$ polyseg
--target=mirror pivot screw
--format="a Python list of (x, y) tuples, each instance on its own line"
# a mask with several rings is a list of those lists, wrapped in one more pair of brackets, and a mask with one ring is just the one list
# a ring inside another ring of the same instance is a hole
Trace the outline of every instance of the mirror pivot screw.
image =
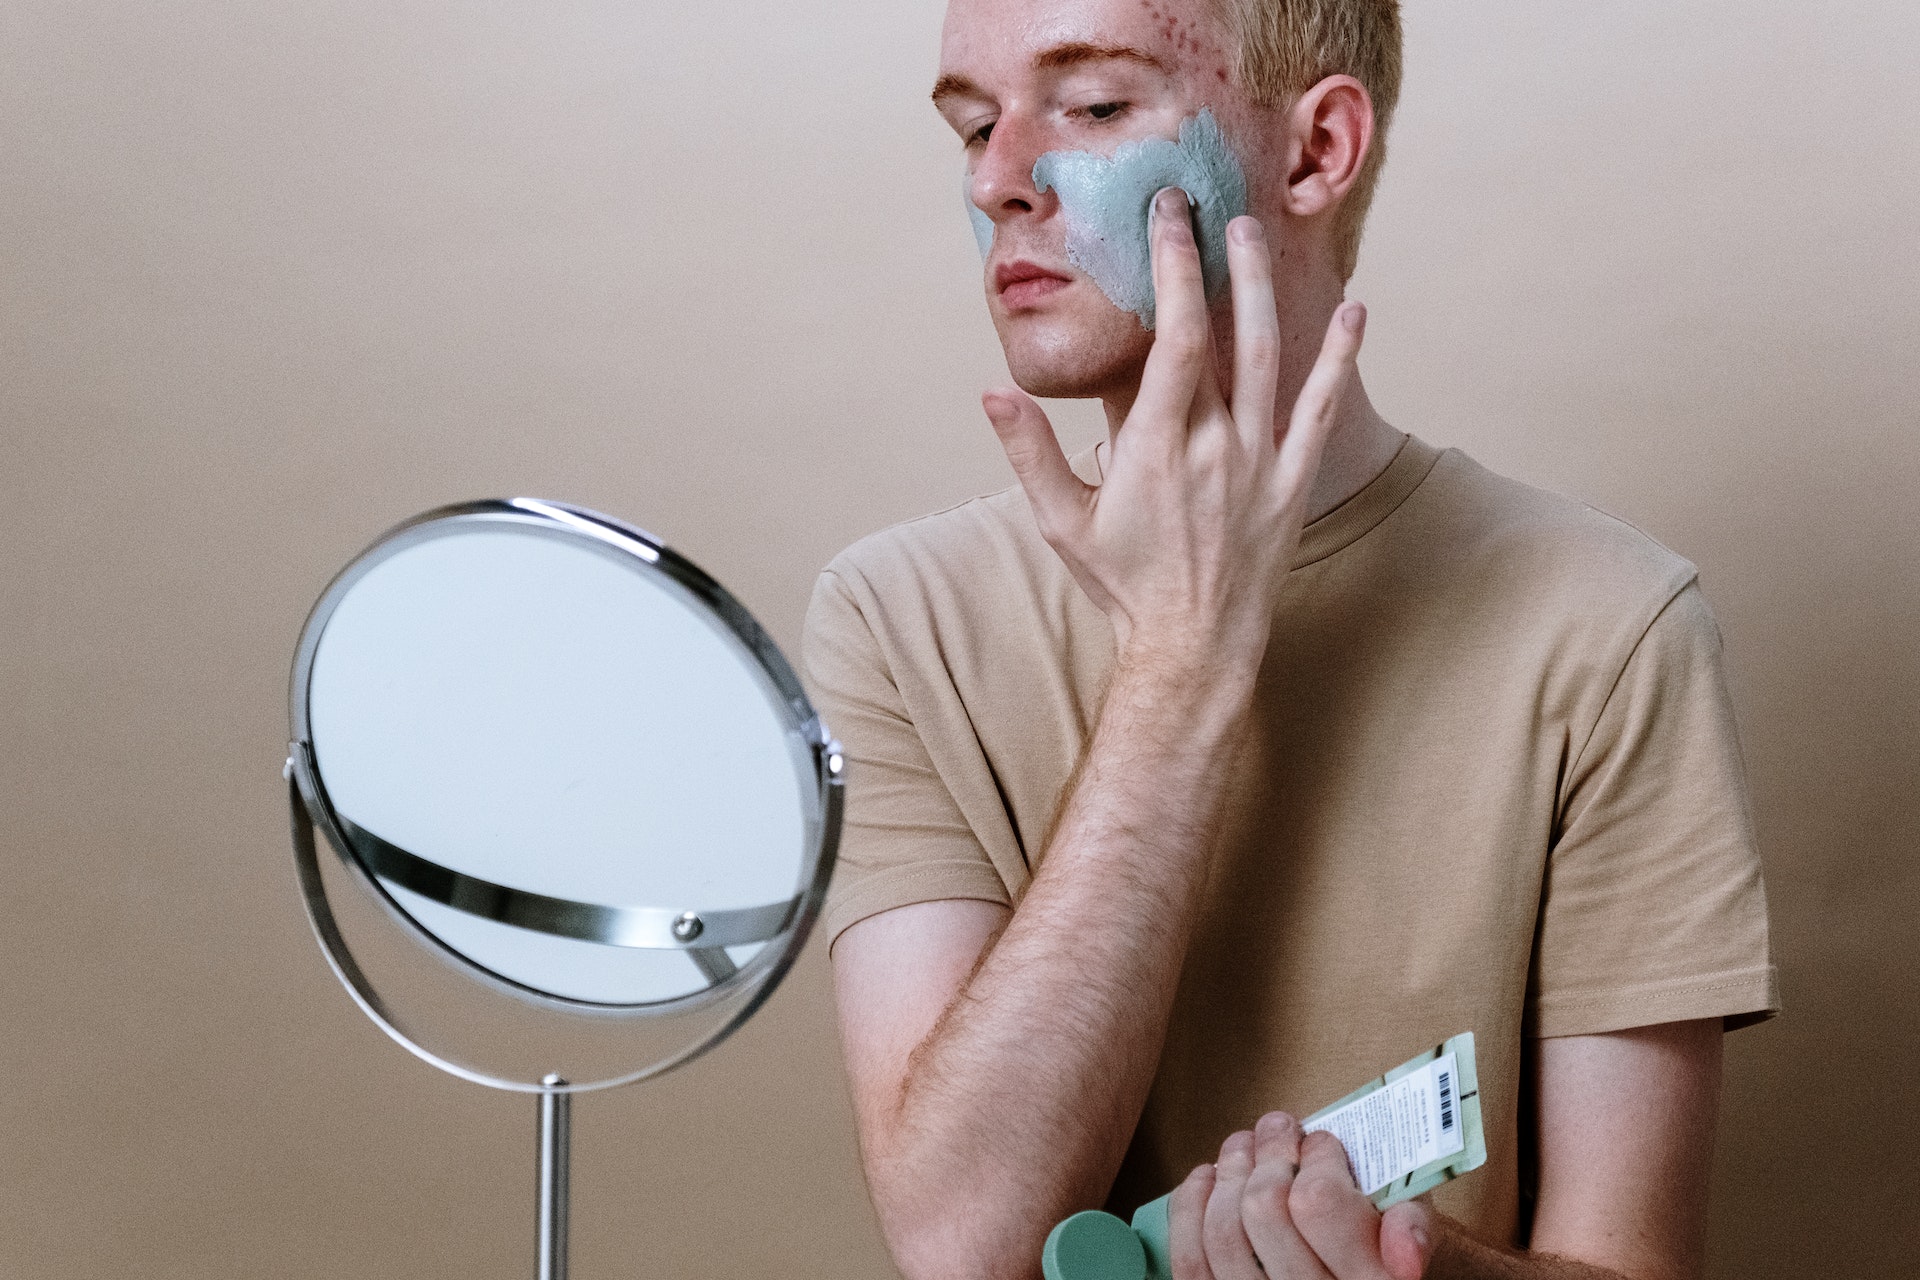
[(704, 922), (696, 912), (686, 911), (679, 915), (672, 924), (672, 932), (675, 938), (683, 942), (689, 942), (698, 938), (704, 930)]

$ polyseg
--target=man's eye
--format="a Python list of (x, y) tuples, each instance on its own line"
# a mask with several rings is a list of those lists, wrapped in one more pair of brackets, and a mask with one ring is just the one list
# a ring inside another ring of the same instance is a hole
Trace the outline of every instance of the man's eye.
[(966, 138), (966, 144), (970, 146), (977, 144), (983, 145), (989, 141), (995, 122), (990, 121), (973, 130)]
[(1086, 108), (1088, 115), (1097, 120), (1106, 120), (1120, 113), (1126, 104), (1118, 102), (1106, 102), (1093, 104)]

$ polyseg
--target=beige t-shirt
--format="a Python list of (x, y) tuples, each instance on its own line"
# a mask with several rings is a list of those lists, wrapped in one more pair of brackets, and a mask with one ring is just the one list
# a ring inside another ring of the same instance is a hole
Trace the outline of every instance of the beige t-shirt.
[[(1111, 1200), (1121, 1213), (1165, 1192), (1268, 1109), (1310, 1112), (1449, 1035), (1475, 1032), (1489, 1163), (1434, 1193), (1436, 1206), (1496, 1240), (1521, 1231), (1519, 1125), (1524, 1041), (1720, 1015), (1738, 1026), (1778, 1009), (1763, 887), (1717, 630), (1688, 563), (1629, 526), (1578, 503), (1495, 476), (1460, 453), (1410, 439), (1379, 478), (1304, 531), (1257, 687), (1257, 727), (1238, 776), (1243, 815), (1221, 839), (1154, 1086)], [(1112, 629), (1041, 538), (1018, 488), (892, 528), (848, 548), (821, 575), (807, 620), (805, 654), (812, 691), (850, 760), (846, 823), (827, 921), (830, 939), (866, 916), (916, 902), (959, 898), (1018, 904), (1098, 709), (1113, 657)], [(1096, 481), (1091, 450), (1074, 466)]]

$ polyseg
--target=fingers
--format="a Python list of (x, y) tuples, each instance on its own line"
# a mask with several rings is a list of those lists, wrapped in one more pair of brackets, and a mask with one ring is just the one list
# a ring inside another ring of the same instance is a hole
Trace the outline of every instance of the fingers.
[(1279, 467), (1284, 482), (1298, 491), (1311, 482), (1337, 416), (1341, 399), (1353, 380), (1366, 322), (1366, 308), (1358, 302), (1346, 302), (1337, 308), (1329, 323), (1321, 351), (1297, 398), (1280, 448)]
[(1289, 1208), (1300, 1235), (1325, 1266), (1336, 1276), (1361, 1278), (1380, 1275), (1380, 1216), (1354, 1182), (1345, 1150), (1336, 1136), (1318, 1131), (1303, 1137), (1301, 1167), (1290, 1195)]
[(1215, 1167), (1207, 1163), (1196, 1168), (1172, 1195), (1169, 1204), (1169, 1246), (1174, 1280), (1215, 1280), (1207, 1262), (1201, 1234), (1205, 1207), (1214, 1185)]
[(1263, 1117), (1252, 1132), (1235, 1133), (1222, 1146), (1216, 1165), (1197, 1167), (1171, 1196), (1168, 1213), (1173, 1280), (1421, 1280), (1433, 1255), (1433, 1218), (1425, 1204), (1410, 1201), (1379, 1215), (1354, 1182), (1346, 1152), (1336, 1137), (1325, 1133), (1304, 1134), (1296, 1118), (1277, 1111)]
[(1208, 1197), (1202, 1225), (1202, 1238), (1208, 1264), (1215, 1280), (1261, 1280), (1262, 1272), (1242, 1221), (1241, 1204), (1244, 1190), (1254, 1165), (1254, 1141), (1251, 1132), (1241, 1131), (1230, 1136), (1220, 1150), (1213, 1187)]
[(1014, 388), (1004, 388), (983, 394), (983, 406), (1016, 475), (1027, 494), (1041, 532), (1050, 544), (1058, 546), (1061, 539), (1071, 539), (1087, 514), (1094, 490), (1073, 473), (1045, 414), (1032, 399)]
[(1279, 363), (1280, 339), (1272, 277), (1272, 264), (1263, 226), (1253, 217), (1240, 216), (1229, 223), (1226, 231), (1234, 322), (1234, 373), (1231, 415), (1248, 445), (1271, 440)]
[(1168, 434), (1183, 434), (1202, 378), (1209, 370), (1211, 339), (1200, 260), (1184, 193), (1169, 187), (1156, 194), (1150, 234), (1156, 317), (1155, 339), (1147, 359), (1135, 408), (1138, 420)]
[(1434, 1249), (1432, 1215), (1426, 1205), (1418, 1201), (1406, 1201), (1391, 1207), (1382, 1215), (1379, 1244), (1382, 1262), (1391, 1280), (1420, 1280), (1431, 1261)]
[(1255, 1166), (1243, 1192), (1242, 1213), (1246, 1233), (1270, 1277), (1306, 1278), (1326, 1276), (1326, 1271), (1293, 1224), (1289, 1202), (1300, 1166), (1301, 1131), (1298, 1120), (1285, 1112), (1274, 1112), (1262, 1117), (1254, 1129)]

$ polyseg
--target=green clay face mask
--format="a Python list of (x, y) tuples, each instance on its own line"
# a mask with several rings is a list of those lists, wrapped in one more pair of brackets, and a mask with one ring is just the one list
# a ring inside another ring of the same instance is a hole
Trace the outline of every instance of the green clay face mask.
[(981, 257), (985, 259), (990, 252), (994, 234), (994, 224), (991, 218), (974, 203), (972, 196), (971, 174), (963, 176), (963, 200)]
[[(1118, 308), (1137, 314), (1144, 328), (1156, 327), (1149, 235), (1152, 199), (1161, 188), (1176, 187), (1186, 192), (1192, 205), (1207, 294), (1211, 298), (1227, 285), (1226, 224), (1247, 211), (1244, 173), (1211, 111), (1204, 109), (1180, 126), (1178, 142), (1148, 138), (1123, 144), (1109, 157), (1083, 151), (1053, 151), (1040, 156), (1031, 174), (1037, 191), (1055, 191), (1067, 227), (1066, 254)], [(969, 200), (967, 207), (983, 256), (991, 246), (993, 222)]]

